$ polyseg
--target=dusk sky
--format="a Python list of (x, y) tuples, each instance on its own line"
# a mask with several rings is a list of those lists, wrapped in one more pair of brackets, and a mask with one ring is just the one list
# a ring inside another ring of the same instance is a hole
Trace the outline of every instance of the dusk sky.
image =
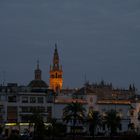
[(5, 82), (15, 82), (26, 85), (32, 80), (34, 79), (34, 70), (36, 67), (36, 62), (38, 58), (40, 61), (40, 67), (43, 74), (42, 79), (49, 83), (49, 68), (52, 60), (54, 49), (54, 44), (57, 43), (61, 63), (63, 67), (64, 75), (64, 87), (80, 87), (84, 84), (85, 78), (90, 82), (99, 82), (103, 80), (110, 82), (116, 87), (126, 88), (133, 82), (140, 91), (140, 0), (0, 0), (0, 82), (2, 83), (5, 71)]

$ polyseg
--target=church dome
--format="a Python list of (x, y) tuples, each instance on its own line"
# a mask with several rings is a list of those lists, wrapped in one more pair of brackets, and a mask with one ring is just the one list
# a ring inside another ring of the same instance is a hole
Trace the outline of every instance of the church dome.
[(48, 88), (48, 86), (45, 81), (41, 80), (32, 80), (29, 84), (28, 86), (32, 88)]
[(28, 84), (28, 88), (29, 87), (33, 89), (39, 89), (46, 88), (44, 89), (48, 88), (48, 86), (45, 81), (44, 81), (41, 79), (42, 73), (39, 67), (39, 59), (37, 62), (37, 67), (34, 72), (34, 80), (33, 80)]

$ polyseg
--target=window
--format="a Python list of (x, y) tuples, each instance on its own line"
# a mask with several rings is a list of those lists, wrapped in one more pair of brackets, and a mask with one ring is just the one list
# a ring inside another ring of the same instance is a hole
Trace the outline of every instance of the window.
[(39, 106), (35, 108), (37, 109), (37, 110), (41, 112), (45, 112), (45, 107)]
[(28, 97), (22, 97), (22, 103), (28, 103)]
[(90, 98), (90, 103), (94, 102), (93, 101), (93, 98), (91, 96)]
[(44, 102), (43, 97), (38, 97), (38, 103), (43, 103)]
[(52, 108), (53, 107), (49, 106), (47, 108), (47, 113), (51, 113), (52, 112)]
[(16, 102), (16, 96), (8, 96), (8, 102)]
[(7, 121), (10, 122), (17, 122), (17, 112), (18, 114), (17, 106), (7, 106)]
[(119, 124), (119, 129), (121, 132), (122, 128), (122, 124)]
[(22, 107), (22, 112), (25, 113), (29, 112), (29, 108), (27, 107)]
[(105, 132), (105, 130), (106, 126), (105, 126), (104, 122), (102, 127)]
[(36, 98), (34, 97), (30, 97), (30, 103), (36, 103)]
[(52, 107), (50, 106), (47, 107), (47, 111), (48, 115), (47, 118), (49, 121), (52, 117)]
[(2, 113), (2, 108), (0, 108), (0, 113)]
[(106, 112), (106, 109), (104, 108), (103, 107), (102, 112)]
[(54, 75), (52, 73), (51, 78), (54, 78)]
[(34, 112), (36, 109), (36, 107), (30, 107), (29, 110), (30, 112)]
[(56, 72), (55, 77), (56, 78), (58, 78), (58, 74)]

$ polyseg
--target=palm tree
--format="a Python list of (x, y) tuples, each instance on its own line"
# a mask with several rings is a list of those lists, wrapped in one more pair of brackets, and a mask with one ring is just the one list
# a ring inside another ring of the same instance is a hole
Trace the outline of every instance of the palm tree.
[(58, 121), (56, 120), (58, 119), (53, 119), (51, 120), (52, 128), (52, 135), (55, 136), (61, 136), (65, 134), (66, 132), (66, 124), (65, 126), (62, 122)]
[(0, 140), (2, 138), (2, 134), (4, 127), (5, 126), (0, 125)]
[(34, 126), (34, 139), (37, 140), (41, 138), (42, 139), (43, 139), (45, 130), (45, 125), (44, 124), (42, 111), (38, 110), (39, 109), (34, 109), (31, 116), (30, 117), (30, 124), (33, 124)]
[(91, 113), (90, 111), (88, 115), (89, 129), (91, 135), (92, 133), (93, 140), (94, 140), (95, 132), (98, 126), (101, 126), (102, 122), (102, 118), (99, 112), (100, 111), (91, 111)]
[(117, 132), (117, 128), (119, 128), (121, 120), (120, 116), (118, 116), (118, 114), (116, 110), (111, 110), (105, 113), (107, 114), (104, 116), (105, 124), (107, 124), (108, 129), (110, 129), (110, 134), (111, 136)]
[(73, 102), (69, 104), (64, 108), (63, 120), (65, 120), (63, 121), (67, 123), (72, 122), (73, 129), (72, 134), (73, 132), (73, 139), (75, 139), (75, 134), (76, 124), (79, 122), (83, 122), (85, 118), (85, 109), (82, 105), (82, 104), (77, 102)]

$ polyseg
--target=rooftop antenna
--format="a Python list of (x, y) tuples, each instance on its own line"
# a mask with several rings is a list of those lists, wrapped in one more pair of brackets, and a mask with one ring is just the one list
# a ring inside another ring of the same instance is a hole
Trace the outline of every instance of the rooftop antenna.
[(87, 76), (85, 72), (84, 77), (84, 84), (86, 84), (90, 81), (87, 80)]
[(84, 76), (85, 84), (87, 81), (87, 79), (86, 72)]
[(0, 72), (0, 84), (2, 87), (2, 72)]
[(6, 80), (6, 73), (4, 69), (2, 72), (2, 74), (3, 80), (2, 78), (3, 82), (2, 80), (2, 85), (5, 86), (5, 80), (6, 82), (5, 78)]
[(37, 62), (37, 69), (39, 69), (39, 66), (40, 62), (38, 57)]

